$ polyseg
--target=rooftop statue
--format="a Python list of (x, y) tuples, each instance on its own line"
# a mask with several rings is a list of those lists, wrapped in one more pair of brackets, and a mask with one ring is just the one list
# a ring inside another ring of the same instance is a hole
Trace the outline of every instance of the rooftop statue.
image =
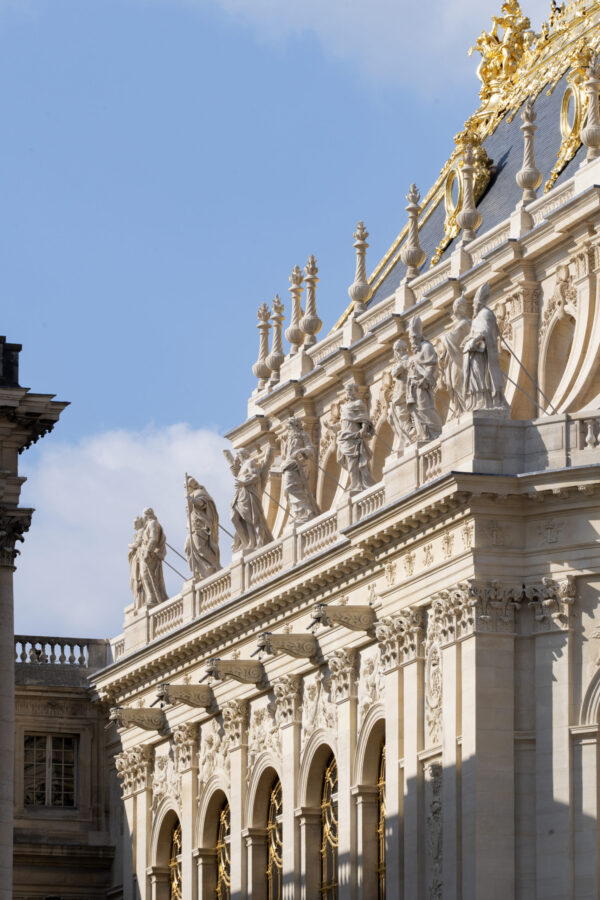
[[(501, 15), (492, 17), (493, 26), (491, 32), (483, 32), (469, 51), (469, 56), (476, 50), (483, 56), (477, 70), (477, 74), (482, 84), (480, 95), (484, 102), (498, 89), (498, 82), (510, 79), (516, 71), (524, 53), (534, 36), (529, 18), (523, 15), (517, 0), (506, 0), (502, 6)], [(501, 37), (498, 33), (499, 28), (504, 29)]]
[(258, 549), (273, 540), (262, 507), (262, 498), (273, 455), (272, 447), (269, 447), (260, 463), (251, 458), (248, 450), (240, 449), (235, 456), (228, 450), (223, 450), (235, 479), (235, 493), (231, 505), (231, 518), (235, 531), (233, 551)]
[(291, 518), (297, 525), (308, 521), (316, 515), (319, 511), (309, 484), (309, 465), (315, 456), (315, 450), (307, 432), (298, 418), (291, 416), (288, 420), (288, 430), (282, 442), (282, 458), (283, 490), (288, 500)]
[(508, 407), (504, 394), (504, 377), (500, 367), (498, 349), (499, 331), (495, 313), (487, 307), (490, 291), (489, 284), (485, 284), (477, 290), (473, 302), (473, 317), (470, 330), (463, 344), (463, 372), (465, 408), (470, 411), (484, 409), (505, 411), (508, 415)]
[(434, 394), (438, 376), (438, 360), (436, 351), (431, 342), (425, 339), (422, 332), (422, 322), (419, 316), (413, 316), (409, 326), (409, 340), (412, 353), (408, 362), (406, 386), (407, 406), (418, 441), (428, 441), (440, 436), (442, 425), (441, 418), (436, 408)]
[(138, 559), (139, 571), (139, 581), (141, 582), (140, 595), (143, 606), (151, 607), (163, 602), (168, 598), (164, 580), (163, 567), (163, 561), (166, 556), (166, 537), (164, 531), (152, 509), (148, 508), (143, 511), (141, 538), (139, 545), (135, 551)]
[(442, 351), (440, 357), (441, 379), (448, 391), (450, 404), (448, 419), (458, 415), (465, 410), (463, 374), (463, 343), (470, 330), (471, 324), (467, 316), (467, 300), (463, 297), (459, 297), (454, 301), (452, 311), (453, 327), (441, 336)]
[(128, 555), (130, 571), (130, 586), (134, 599), (134, 605), (135, 609), (141, 608), (144, 604), (144, 596), (140, 571), (140, 565), (139, 550), (141, 546), (144, 526), (143, 518), (138, 516), (134, 520), (134, 536), (132, 541), (129, 545), (129, 555)]
[(388, 418), (395, 434), (395, 450), (400, 451), (416, 439), (416, 434), (407, 405), (406, 386), (409, 358), (407, 346), (405, 342), (399, 339), (393, 344), (394, 364), (392, 371), (392, 376), (394, 380), (394, 387), (388, 408)]
[(373, 436), (374, 431), (372, 422), (369, 417), (366, 404), (360, 399), (358, 386), (352, 382), (346, 386), (346, 399), (340, 406), (340, 423), (337, 435), (337, 459), (348, 471), (350, 479), (350, 494), (356, 494), (375, 483), (369, 469), (371, 453), (367, 445), (368, 440)]
[(186, 475), (186, 499), (188, 518), (188, 533), (186, 538), (184, 552), (193, 575), (203, 578), (212, 575), (221, 568), (220, 556), (218, 542), (218, 533), (219, 525), (218, 514), (214, 501), (204, 486), (200, 485), (194, 478)]

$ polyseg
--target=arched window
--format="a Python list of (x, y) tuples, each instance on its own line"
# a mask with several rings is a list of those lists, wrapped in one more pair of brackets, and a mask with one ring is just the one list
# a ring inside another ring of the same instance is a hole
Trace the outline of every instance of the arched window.
[(282, 824), (281, 820), (282, 806), (282, 786), (278, 776), (271, 786), (267, 818), (267, 864), (266, 868), (267, 886), (267, 900), (281, 900), (282, 894)]
[(229, 804), (226, 800), (220, 809), (217, 833), (216, 854), (217, 873), (216, 888), (216, 896), (217, 900), (230, 900), (230, 809)]
[(381, 748), (378, 769), (377, 794), (377, 870), (378, 900), (385, 900), (386, 895), (385, 882), (386, 860), (386, 837), (385, 833), (386, 817), (386, 763), (385, 742)]
[(338, 781), (337, 766), (335, 758), (332, 753), (327, 763), (323, 778), (321, 800), (321, 879), (320, 896), (325, 900), (336, 900), (338, 893), (337, 858), (338, 838), (338, 815), (337, 792)]
[(170, 891), (169, 896), (170, 900), (181, 900), (182, 896), (182, 877), (181, 862), (182, 834), (180, 822), (176, 820), (171, 831), (171, 835), (169, 861), (169, 877)]

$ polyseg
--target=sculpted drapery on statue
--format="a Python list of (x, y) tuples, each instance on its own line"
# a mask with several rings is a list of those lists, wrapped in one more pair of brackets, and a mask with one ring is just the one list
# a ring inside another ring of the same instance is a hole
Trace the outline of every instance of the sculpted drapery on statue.
[(235, 531), (233, 551), (258, 549), (273, 540), (262, 507), (262, 497), (273, 455), (270, 445), (260, 463), (251, 458), (249, 452), (243, 449), (239, 450), (235, 456), (228, 450), (224, 451), (235, 479), (235, 493), (231, 505), (231, 518)]
[(366, 404), (360, 399), (358, 386), (354, 383), (350, 383), (346, 388), (346, 399), (340, 409), (340, 424), (337, 436), (337, 459), (348, 471), (350, 478), (350, 494), (356, 494), (375, 483), (369, 469), (369, 462), (371, 454), (366, 442), (373, 436), (374, 431), (372, 422), (369, 417)]
[(508, 415), (508, 407), (504, 394), (504, 378), (500, 367), (498, 348), (499, 331), (495, 313), (487, 307), (490, 291), (489, 285), (485, 284), (476, 292), (473, 302), (473, 317), (470, 330), (463, 344), (463, 371), (465, 408), (471, 412), (482, 409), (493, 410), (501, 410)]
[(143, 606), (152, 607), (168, 599), (164, 580), (163, 569), (163, 561), (166, 555), (166, 536), (151, 507), (143, 511), (142, 518), (136, 518), (134, 524), (135, 532), (134, 539), (129, 546), (130, 579), (136, 610)]
[(315, 451), (308, 434), (303, 428), (300, 420), (293, 416), (288, 419), (288, 430), (282, 442), (282, 457), (283, 489), (288, 501), (291, 519), (297, 524), (301, 524), (309, 520), (318, 514), (318, 508), (309, 484), (309, 464), (314, 459)]
[(391, 374), (394, 380), (394, 389), (388, 407), (388, 418), (396, 437), (394, 449), (400, 451), (414, 441), (416, 433), (407, 404), (406, 386), (408, 370), (409, 357), (406, 343), (402, 340), (398, 340), (393, 344), (394, 364)]
[(188, 534), (186, 538), (184, 551), (191, 571), (195, 575), (203, 578), (213, 574), (221, 568), (218, 540), (218, 533), (219, 527), (218, 514), (214, 501), (204, 486), (199, 484), (194, 478), (186, 475), (186, 497), (188, 512)]
[(441, 418), (435, 406), (434, 393), (438, 375), (438, 363), (437, 354), (432, 344), (423, 337), (421, 320), (419, 316), (414, 316), (409, 327), (409, 340), (412, 353), (408, 362), (406, 386), (407, 405), (416, 434), (416, 439), (420, 441), (429, 441), (439, 436), (442, 427)]
[(463, 343), (470, 330), (471, 324), (467, 316), (467, 300), (463, 297), (459, 297), (453, 303), (453, 327), (441, 337), (442, 351), (440, 355), (440, 365), (442, 380), (447, 387), (450, 403), (448, 418), (459, 415), (465, 410), (464, 397), (463, 368)]

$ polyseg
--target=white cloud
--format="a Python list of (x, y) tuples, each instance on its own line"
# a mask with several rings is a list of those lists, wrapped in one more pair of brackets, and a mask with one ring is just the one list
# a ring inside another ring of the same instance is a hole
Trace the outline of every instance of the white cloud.
[[(221, 451), (227, 442), (211, 430), (195, 430), (184, 423), (160, 429), (150, 428), (141, 432), (111, 431), (87, 437), (76, 444), (56, 443), (52, 438), (40, 448), (36, 463), (28, 465), (26, 455), (21, 460), (21, 469), (29, 477), (23, 492), (22, 504), (36, 507), (31, 529), (21, 547), (15, 583), (16, 632), (54, 636), (109, 637), (121, 632), (124, 607), (131, 602), (126, 545), (131, 541), (133, 519), (145, 506), (152, 506), (165, 529), (168, 542), (182, 552), (186, 521), (183, 485), (186, 471), (205, 484), (216, 500), (224, 526), (229, 530), (228, 505), (232, 490), (231, 475)], [(168, 589), (171, 596), (179, 591), (182, 580), (165, 568)], [(186, 563), (170, 550), (166, 559), (187, 576)], [(230, 541), (223, 533), (221, 544), (227, 561)]]
[[(405, 84), (417, 92), (428, 91), (437, 86), (443, 95), (449, 84), (473, 75), (479, 56), (468, 59), (467, 52), (481, 31), (491, 29), (491, 16), (500, 14), (501, 0), (430, 0), (420, 3), (403, 0), (273, 0), (183, 0), (192, 5), (217, 5), (235, 21), (253, 27), (262, 38), (271, 41), (280, 41), (289, 36), (310, 32), (316, 37), (327, 54), (355, 65), (362, 75), (377, 83)], [(549, 12), (550, 0), (530, 0), (521, 5), (536, 31)]]

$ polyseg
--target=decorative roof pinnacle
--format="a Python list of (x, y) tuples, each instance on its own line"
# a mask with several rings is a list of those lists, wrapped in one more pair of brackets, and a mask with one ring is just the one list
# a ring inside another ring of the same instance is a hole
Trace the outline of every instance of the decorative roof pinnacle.
[(303, 277), (302, 269), (296, 264), (289, 278), (291, 284), (289, 291), (292, 297), (292, 308), (290, 325), (285, 332), (285, 336), (290, 344), (290, 354), (293, 355), (297, 353), (304, 339), (304, 333), (301, 327), (300, 322), (303, 312), (301, 308), (301, 300)]
[(272, 315), (273, 329), (271, 353), (266, 357), (266, 362), (272, 373), (268, 386), (269, 390), (279, 383), (280, 377), (280, 369), (284, 359), (282, 340), (282, 324), (284, 317), (284, 305), (281, 301), (278, 294), (276, 294), (272, 306)]
[(458, 224), (463, 230), (462, 242), (467, 243), (475, 238), (475, 232), (483, 220), (475, 205), (474, 190), (475, 155), (472, 143), (467, 143), (464, 148), (462, 169), (463, 185), (463, 206), (456, 218)]
[(271, 371), (266, 361), (268, 353), (268, 333), (270, 329), (269, 318), (270, 320), (270, 312), (267, 304), (263, 302), (257, 312), (259, 323), (257, 327), (259, 331), (259, 355), (257, 360), (252, 367), (253, 374), (259, 379), (258, 388), (259, 391), (265, 387)]
[(356, 230), (354, 234), (355, 241), (353, 245), (356, 251), (356, 265), (354, 281), (348, 290), (349, 295), (354, 304), (353, 314), (357, 315), (364, 311), (366, 307), (366, 303), (370, 300), (373, 292), (371, 286), (368, 282), (366, 272), (366, 251), (369, 246), (366, 239), (370, 236), (362, 220), (358, 222)]
[(407, 238), (401, 250), (401, 260), (407, 268), (407, 279), (411, 279), (415, 277), (419, 274), (419, 269), (425, 260), (426, 256), (419, 243), (418, 222), (420, 193), (415, 184), (413, 182), (406, 196), (408, 203), (406, 210), (408, 213), (408, 233)]
[(522, 167), (516, 175), (516, 182), (523, 191), (522, 198), (519, 205), (521, 206), (536, 199), (536, 191), (542, 180), (542, 174), (536, 165), (534, 150), (534, 134), (538, 127), (534, 124), (536, 117), (533, 102), (530, 97), (525, 103), (521, 114), (522, 122), (521, 130), (524, 136), (524, 154)]
[(581, 134), (582, 141), (588, 149), (585, 164), (600, 156), (600, 125), (598, 109), (598, 101), (600, 90), (600, 56), (594, 51), (590, 57), (587, 69), (586, 69), (584, 86), (588, 97), (588, 112), (586, 125)]
[(318, 269), (314, 255), (310, 255), (304, 270), (305, 274), (306, 290), (306, 301), (305, 314), (300, 321), (300, 326), (306, 336), (304, 342), (307, 347), (315, 344), (317, 340), (316, 336), (322, 327), (322, 320), (317, 316), (316, 301), (316, 286)]

